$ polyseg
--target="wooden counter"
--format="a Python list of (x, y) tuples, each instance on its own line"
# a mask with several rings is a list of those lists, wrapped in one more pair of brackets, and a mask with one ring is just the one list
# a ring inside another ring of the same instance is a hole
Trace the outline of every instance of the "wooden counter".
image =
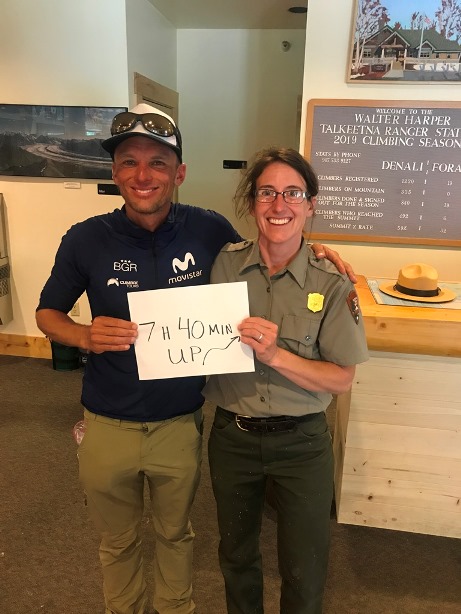
[(365, 280), (362, 276), (357, 285), (370, 350), (370, 360), (357, 368), (355, 380), (350, 393), (338, 397), (334, 440), (336, 501), (338, 522), (461, 538), (461, 311), (418, 307), (396, 307), (376, 304)]
[(356, 286), (365, 325), (369, 349), (392, 352), (461, 357), (461, 310), (422, 307), (394, 306), (377, 304), (369, 288), (365, 277), (359, 276)]

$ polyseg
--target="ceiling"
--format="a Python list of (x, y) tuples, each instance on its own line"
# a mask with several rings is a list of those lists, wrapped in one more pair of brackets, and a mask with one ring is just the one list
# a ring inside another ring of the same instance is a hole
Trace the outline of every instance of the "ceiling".
[(293, 6), (307, 6), (307, 0), (148, 0), (156, 8), (178, 29), (306, 29), (306, 14), (293, 14), (287, 10)]

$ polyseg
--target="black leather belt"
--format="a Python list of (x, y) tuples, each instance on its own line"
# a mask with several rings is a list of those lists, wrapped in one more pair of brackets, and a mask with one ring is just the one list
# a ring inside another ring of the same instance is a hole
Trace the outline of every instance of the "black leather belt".
[(315, 417), (317, 414), (309, 414), (301, 416), (287, 416), (254, 417), (238, 415), (219, 407), (220, 411), (234, 418), (238, 428), (245, 431), (261, 433), (288, 432), (294, 431), (298, 424), (305, 422)]

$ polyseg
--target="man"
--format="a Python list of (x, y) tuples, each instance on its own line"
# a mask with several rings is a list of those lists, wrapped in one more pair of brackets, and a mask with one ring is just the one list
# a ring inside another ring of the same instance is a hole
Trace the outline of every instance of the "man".
[[(186, 168), (182, 161), (182, 137), (173, 119), (147, 104), (139, 104), (132, 111), (119, 114), (114, 118), (110, 138), (102, 143), (113, 159), (113, 179), (125, 201), (123, 208), (88, 219), (73, 226), (62, 239), (51, 274), (42, 291), (36, 317), (39, 328), (52, 340), (89, 351), (82, 389), (86, 434), (79, 448), (80, 479), (86, 494), (89, 513), (101, 534), (100, 555), (103, 574), (106, 614), (144, 614), (148, 609), (141, 548), (141, 525), (145, 478), (149, 488), (156, 541), (154, 564), (154, 607), (159, 614), (192, 614), (195, 610), (191, 589), (193, 531), (188, 517), (200, 476), (203, 376), (139, 382), (133, 345), (137, 336), (137, 325), (130, 321), (127, 292), (209, 283), (210, 270), (215, 257), (226, 243), (238, 241), (240, 237), (224, 217), (212, 211), (171, 202), (174, 189), (185, 181)], [(75, 302), (86, 290), (93, 319), (91, 325), (79, 325), (67, 315)]]

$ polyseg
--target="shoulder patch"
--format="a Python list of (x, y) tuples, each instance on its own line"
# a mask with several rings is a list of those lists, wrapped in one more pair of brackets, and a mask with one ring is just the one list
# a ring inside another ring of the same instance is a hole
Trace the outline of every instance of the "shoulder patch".
[(247, 248), (253, 244), (253, 241), (246, 240), (238, 243), (229, 243), (221, 250), (224, 252), (232, 252), (241, 251)]
[(351, 290), (348, 295), (346, 299), (350, 312), (356, 324), (360, 323), (359, 322), (360, 311), (359, 302), (358, 296), (355, 290)]

